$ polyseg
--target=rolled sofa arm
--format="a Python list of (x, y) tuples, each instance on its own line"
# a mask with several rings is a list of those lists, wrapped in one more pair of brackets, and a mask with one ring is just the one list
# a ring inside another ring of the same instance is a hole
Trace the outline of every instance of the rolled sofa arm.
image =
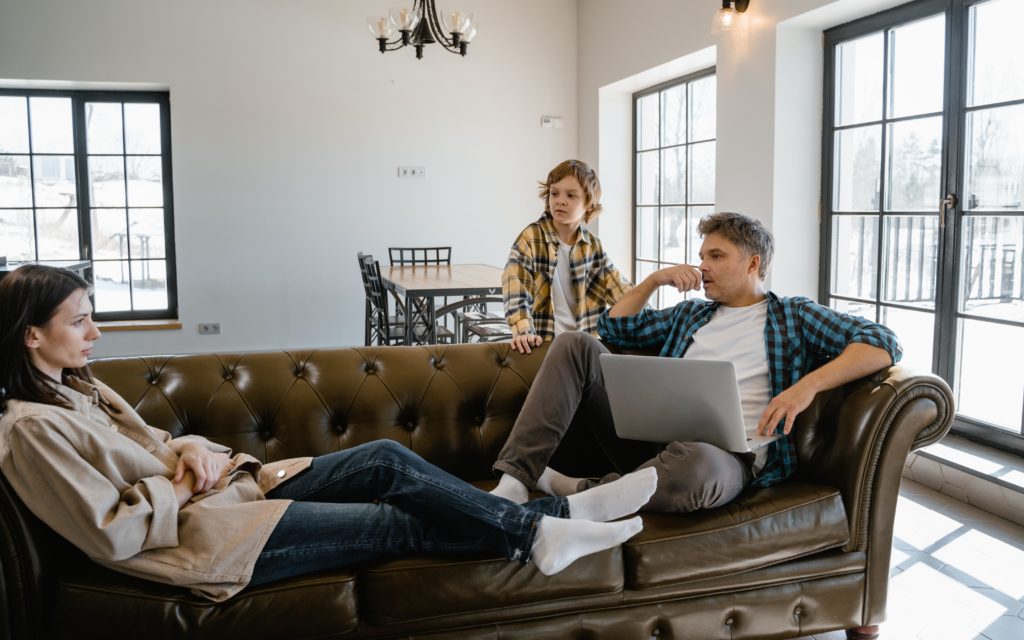
[(838, 487), (844, 497), (851, 534), (846, 550), (864, 550), (868, 544), (872, 517), (894, 511), (901, 476), (909, 452), (937, 441), (949, 431), (954, 417), (954, 398), (948, 385), (936, 375), (918, 372), (899, 366), (893, 366), (818, 396), (797, 421), (798, 473), (802, 479)]
[(812, 404), (798, 419), (796, 430), (799, 478), (836, 487), (842, 492), (850, 529), (850, 539), (843, 551), (865, 553), (866, 576), (861, 625), (877, 625), (885, 620), (889, 573), (896, 505), (903, 471), (909, 452), (937, 441), (949, 431), (954, 417), (954, 398), (948, 385), (939, 376), (894, 366), (818, 396)]

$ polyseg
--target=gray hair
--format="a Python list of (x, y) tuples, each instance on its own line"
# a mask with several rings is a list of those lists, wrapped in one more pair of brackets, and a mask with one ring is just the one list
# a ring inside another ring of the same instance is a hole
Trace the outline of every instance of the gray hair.
[(771, 233), (757, 220), (743, 214), (734, 212), (717, 212), (701, 219), (698, 228), (700, 235), (705, 237), (713, 233), (718, 233), (750, 255), (760, 255), (759, 277), (764, 280), (774, 252), (774, 242)]

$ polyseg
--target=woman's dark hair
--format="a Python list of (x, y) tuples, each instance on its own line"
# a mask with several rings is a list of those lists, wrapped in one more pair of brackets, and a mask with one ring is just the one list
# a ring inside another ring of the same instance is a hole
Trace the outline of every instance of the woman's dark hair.
[[(10, 272), (0, 283), (0, 412), (4, 409), (7, 400), (14, 399), (68, 407), (67, 401), (57, 392), (49, 378), (32, 364), (25, 341), (29, 326), (43, 327), (52, 318), (61, 304), (75, 291), (91, 289), (89, 283), (76, 274), (66, 270), (42, 265), (24, 265)], [(80, 369), (65, 369), (62, 376), (75, 375), (86, 380), (92, 379), (87, 367)]]

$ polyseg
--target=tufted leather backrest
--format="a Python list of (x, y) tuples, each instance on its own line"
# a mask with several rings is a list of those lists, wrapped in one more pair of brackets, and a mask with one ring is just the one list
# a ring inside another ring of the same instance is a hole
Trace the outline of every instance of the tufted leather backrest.
[(320, 455), (382, 438), (394, 439), (441, 467), (465, 479), (491, 478), (490, 466), (505, 441), (547, 347), (527, 357), (511, 351), (509, 343), (443, 346), (346, 348), (297, 351), (116, 358), (93, 363), (92, 372), (131, 403), (148, 423), (176, 435), (199, 434), (265, 461), (305, 455)]

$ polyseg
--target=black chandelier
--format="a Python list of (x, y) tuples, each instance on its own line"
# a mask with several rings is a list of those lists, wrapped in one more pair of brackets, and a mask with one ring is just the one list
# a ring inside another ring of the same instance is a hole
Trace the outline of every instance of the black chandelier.
[(435, 42), (441, 44), (445, 50), (465, 56), (468, 45), (477, 34), (477, 25), (472, 13), (456, 11), (446, 12), (439, 18), (434, 0), (414, 0), (412, 9), (404, 8), (390, 10), (388, 16), (368, 19), (368, 26), (371, 33), (378, 41), (380, 52), (393, 51), (411, 44), (415, 47), (417, 59), (422, 59), (424, 46)]

